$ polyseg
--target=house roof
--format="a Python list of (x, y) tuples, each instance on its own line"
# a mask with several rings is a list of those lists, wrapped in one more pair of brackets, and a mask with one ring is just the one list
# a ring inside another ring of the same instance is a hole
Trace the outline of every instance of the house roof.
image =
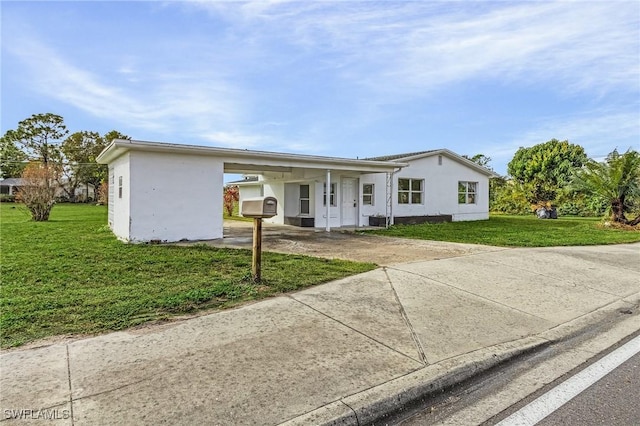
[(423, 151), (408, 153), (382, 156), (365, 158), (366, 160), (383, 161), (393, 161), (399, 159), (418, 156), (424, 154), (430, 153), (436, 151), (434, 150), (430, 150), (426, 151)]
[(470, 160), (447, 149), (438, 149), (436, 150), (431, 150), (408, 153), (383, 156), (368, 158), (368, 160), (383, 161), (400, 161), (407, 163), (411, 161), (437, 155), (442, 155), (460, 163), (490, 177), (496, 177), (500, 176), (493, 171)]
[(127, 152), (134, 151), (156, 152), (214, 157), (223, 161), (225, 165), (225, 172), (232, 173), (242, 173), (248, 171), (290, 171), (295, 168), (323, 169), (332, 170), (345, 170), (363, 173), (392, 172), (407, 165), (401, 162), (395, 162), (357, 159), (271, 152), (205, 146), (131, 140), (115, 139), (107, 146), (97, 158), (97, 162), (104, 164), (110, 163)]
[(216, 157), (224, 162), (224, 172), (229, 173), (245, 173), (270, 171), (285, 172), (295, 169), (312, 169), (345, 170), (363, 173), (392, 172), (400, 168), (408, 166), (410, 161), (437, 155), (445, 156), (481, 173), (490, 177), (498, 177), (496, 173), (470, 160), (447, 149), (428, 150), (408, 153), (359, 159), (283, 153), (203, 146), (132, 140), (115, 139), (107, 146), (97, 158), (97, 162), (107, 164), (129, 151), (136, 151), (157, 152)]
[(227, 184), (245, 184), (258, 183), (259, 181), (258, 176), (245, 176), (244, 178), (239, 180), (227, 182)]
[(20, 186), (24, 183), (22, 178), (5, 178), (7, 179), (0, 180), (0, 185), (3, 186)]

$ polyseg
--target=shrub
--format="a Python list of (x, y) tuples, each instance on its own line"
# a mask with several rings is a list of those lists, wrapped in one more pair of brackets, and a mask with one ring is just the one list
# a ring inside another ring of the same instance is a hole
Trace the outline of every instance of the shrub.
[(98, 203), (104, 205), (108, 204), (108, 199), (109, 191), (108, 182), (105, 181), (100, 184), (97, 191)]
[(239, 200), (239, 190), (238, 186), (234, 185), (230, 185), (224, 188), (224, 194), (223, 200), (224, 208), (228, 216), (232, 216), (235, 205)]
[(23, 183), (16, 198), (18, 201), (24, 203), (28, 210), (29, 210), (34, 221), (48, 221), (50, 212), (55, 203), (56, 173), (53, 167), (37, 163), (30, 163), (22, 173)]
[(506, 181), (499, 185), (495, 185), (492, 189), (493, 191), (491, 199), (490, 211), (494, 212), (519, 215), (532, 213), (531, 206), (521, 185), (513, 181)]

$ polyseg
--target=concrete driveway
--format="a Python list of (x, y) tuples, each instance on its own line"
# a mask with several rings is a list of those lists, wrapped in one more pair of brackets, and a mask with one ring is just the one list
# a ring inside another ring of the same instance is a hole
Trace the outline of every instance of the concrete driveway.
[[(318, 257), (343, 259), (364, 262), (372, 262), (382, 266), (418, 261), (443, 259), (487, 252), (503, 250), (495, 247), (445, 242), (415, 240), (353, 233), (354, 229), (335, 229), (328, 233), (323, 230), (269, 224), (265, 223), (263, 227), (263, 250), (283, 253), (308, 255)], [(231, 220), (224, 223), (224, 238), (205, 242), (207, 244), (218, 247), (245, 248), (252, 249), (252, 222), (235, 221)]]

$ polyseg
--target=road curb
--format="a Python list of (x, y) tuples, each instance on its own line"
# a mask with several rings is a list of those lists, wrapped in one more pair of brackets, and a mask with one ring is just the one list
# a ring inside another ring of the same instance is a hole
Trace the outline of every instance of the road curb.
[(441, 392), (459, 383), (477, 376), (498, 365), (530, 352), (541, 349), (551, 344), (566, 340), (583, 333), (593, 325), (607, 319), (612, 319), (629, 311), (637, 313), (640, 303), (640, 291), (599, 308), (589, 313), (536, 335), (484, 348), (430, 365), (366, 390), (345, 397), (307, 413), (282, 423), (283, 426), (313, 425), (340, 426), (365, 425), (380, 421), (399, 411), (402, 407), (416, 403), (430, 396)]

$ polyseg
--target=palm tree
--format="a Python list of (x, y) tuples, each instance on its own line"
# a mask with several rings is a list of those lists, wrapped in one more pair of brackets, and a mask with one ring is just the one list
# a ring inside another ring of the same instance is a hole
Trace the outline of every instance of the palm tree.
[(574, 182), (577, 188), (608, 202), (612, 221), (633, 226), (640, 223), (640, 215), (631, 220), (626, 218), (625, 213), (630, 212), (634, 201), (640, 197), (640, 154), (636, 151), (629, 149), (625, 154), (619, 154), (615, 149), (604, 162), (589, 161), (576, 175)]

